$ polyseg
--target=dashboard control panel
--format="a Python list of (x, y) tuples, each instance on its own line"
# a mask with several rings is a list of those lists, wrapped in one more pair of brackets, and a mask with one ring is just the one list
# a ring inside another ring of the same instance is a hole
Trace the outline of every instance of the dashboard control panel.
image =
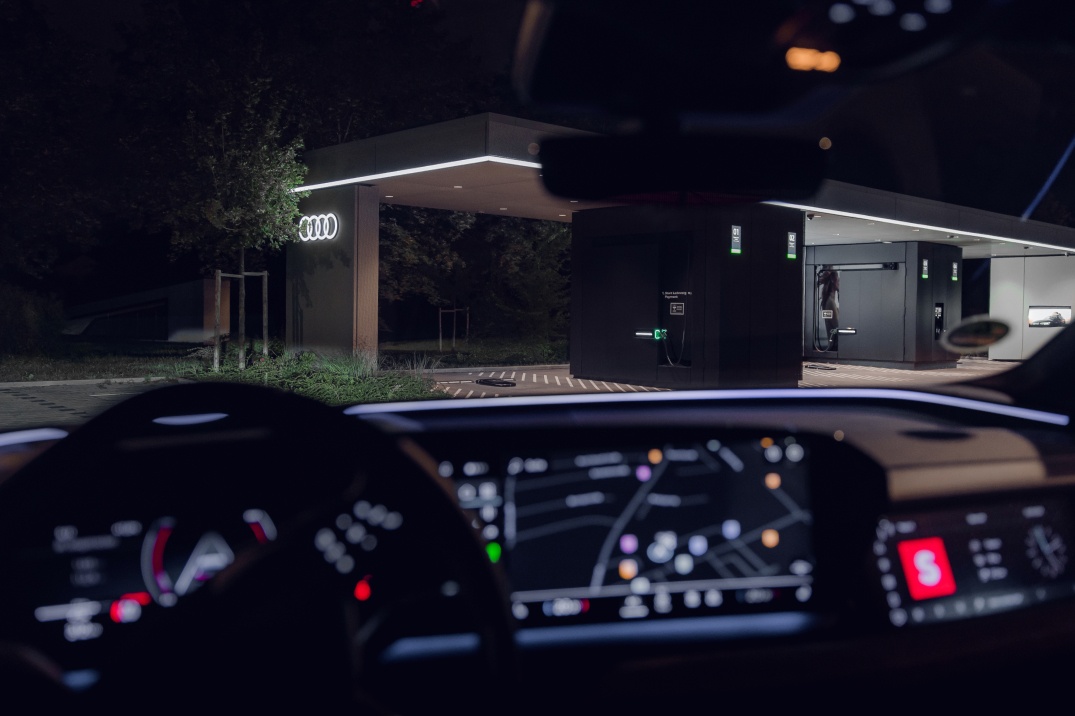
[(1053, 497), (893, 515), (879, 520), (873, 548), (876, 566), (890, 622), (897, 627), (921, 625), (1004, 612), (1075, 595), (1075, 573), (1070, 564), (1069, 546), (1073, 542), (1072, 509), (1066, 500)]

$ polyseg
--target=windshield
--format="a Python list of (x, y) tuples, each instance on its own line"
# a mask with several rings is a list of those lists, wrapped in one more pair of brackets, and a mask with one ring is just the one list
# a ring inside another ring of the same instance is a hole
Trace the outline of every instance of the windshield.
[[(659, 30), (635, 36), (646, 17), (629, 2), (603, 25), (533, 21), (556, 4), (469, 0), (322, 0), (306, 3), (113, 0), (86, 5), (29, 0), (4, 3), (0, 169), (5, 207), (0, 224), (0, 429), (79, 424), (119, 400), (160, 382), (229, 380), (269, 384), (338, 405), (383, 401), (489, 399), (517, 395), (627, 393), (704, 389), (938, 386), (1000, 374), (1030, 358), (1070, 324), (1075, 272), (1073, 221), (1071, 38), (1064, 22), (1043, 22), (1051, 6), (988, 13), (959, 33), (949, 27), (966, 9), (957, 2), (780, 3), (787, 22), (747, 17), (749, 31), (704, 45), (686, 29), (674, 52)], [(659, 193), (549, 190), (542, 172), (553, 140), (623, 137), (791, 139), (821, 157), (824, 173), (808, 191), (789, 191), (786, 176), (807, 171), (787, 155), (708, 155), (702, 168), (638, 149), (633, 165), (679, 178), (674, 201)], [(960, 346), (948, 339), (965, 319), (989, 315), (1008, 328)], [(732, 183), (719, 196), (689, 182), (719, 175)], [(752, 175), (773, 191), (736, 191), (735, 177)]]

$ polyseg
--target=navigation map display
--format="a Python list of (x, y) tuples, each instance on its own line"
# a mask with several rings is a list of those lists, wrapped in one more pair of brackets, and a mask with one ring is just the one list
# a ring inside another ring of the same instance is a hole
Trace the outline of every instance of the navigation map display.
[(811, 601), (814, 564), (808, 478), (808, 446), (792, 435), (776, 435), (731, 439), (706, 439), (512, 456), (499, 466), (476, 461), (462, 464), (456, 477), (461, 505), (472, 512), (487, 541), (490, 557), (503, 562), (510, 582), (514, 616), (523, 625), (582, 623), (799, 609)]

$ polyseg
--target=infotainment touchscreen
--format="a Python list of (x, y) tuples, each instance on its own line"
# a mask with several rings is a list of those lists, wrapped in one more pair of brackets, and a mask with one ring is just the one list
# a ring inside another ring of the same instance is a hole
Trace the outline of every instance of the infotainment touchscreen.
[(507, 455), (495, 463), (477, 461), (441, 464), (442, 474), (453, 476), (462, 506), (471, 511), (487, 542), (490, 558), (503, 564), (510, 583), (514, 617), (524, 626), (646, 620), (699, 615), (739, 614), (801, 609), (811, 601), (814, 561), (808, 479), (809, 445), (792, 435), (775, 435), (705, 437), (671, 443), (593, 445), (580, 449)]

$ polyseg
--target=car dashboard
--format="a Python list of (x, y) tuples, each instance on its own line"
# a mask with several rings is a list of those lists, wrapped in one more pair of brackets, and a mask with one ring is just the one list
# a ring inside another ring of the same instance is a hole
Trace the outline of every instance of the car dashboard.
[[(942, 687), (961, 703), (1017, 692), (1026, 676), (1059, 673), (1069, 666), (1075, 630), (1075, 574), (1068, 551), (1075, 538), (1075, 453), (1068, 416), (984, 400), (971, 393), (874, 390), (688, 392), (601, 398), (554, 397), (358, 406), (345, 410), (346, 421), (377, 437), (379, 449), (404, 452), (446, 499), (449, 510), (428, 510), (434, 493), (392, 488), (396, 467), (368, 469), (362, 491), (349, 493), (346, 512), (334, 507), (302, 522), (310, 503), (348, 490), (349, 480), (315, 459), (317, 426), (307, 426), (310, 439), (238, 472), (196, 471), (175, 450), (205, 449), (213, 432), (203, 428), (194, 440), (160, 445), (115, 473), (34, 474), (53, 482), (50, 500), (30, 501), (26, 479), (0, 482), (4, 569), (23, 587), (5, 598), (5, 641), (29, 645), (54, 661), (67, 688), (91, 692), (129, 637), (117, 633), (180, 619), (174, 606), (248, 553), (288, 532), (300, 533), (304, 558), (340, 579), (349, 600), (368, 608), (359, 621), (379, 624), (372, 636), (346, 620), (349, 638), (369, 648), (360, 671), (373, 675), (378, 699), (421, 713), (461, 680), (491, 673), (508, 712), (586, 710), (611, 705), (630, 710), (718, 695), (725, 702), (793, 703), (809, 695), (857, 699), (882, 692), (894, 704), (924, 688)], [(465, 528), (491, 580), (458, 577), (437, 543), (461, 549), (442, 522), (454, 518)], [(509, 649), (484, 650), (482, 628), (501, 619)], [(467, 610), (449, 606), (458, 584), (487, 593)], [(184, 467), (145, 484), (164, 454)], [(5, 449), (9, 456), (34, 445), (10, 432)], [(431, 686), (421, 694), (406, 693), (416, 678)], [(248, 437), (216, 435), (231, 449)], [(239, 432), (264, 429), (260, 415)], [(336, 453), (363, 453), (357, 446), (335, 446)], [(347, 440), (346, 430), (319, 438)]]

